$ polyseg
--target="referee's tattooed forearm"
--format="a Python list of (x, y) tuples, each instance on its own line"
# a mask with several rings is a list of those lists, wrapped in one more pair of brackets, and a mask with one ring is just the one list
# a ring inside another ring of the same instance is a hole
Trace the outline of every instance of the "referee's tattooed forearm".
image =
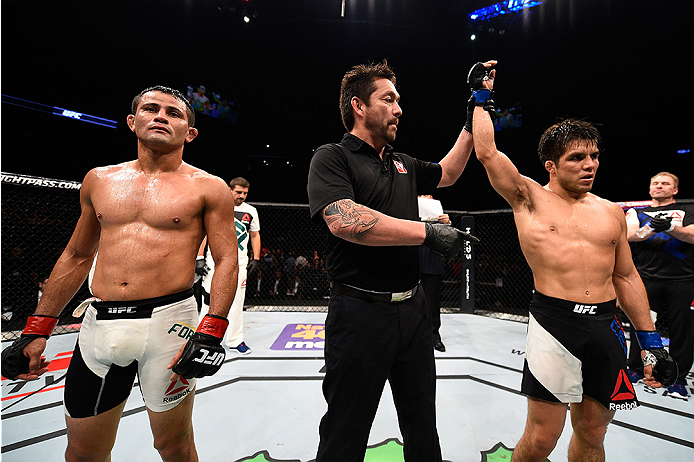
[(335, 232), (341, 229), (348, 229), (350, 237), (359, 240), (365, 232), (366, 233), (379, 221), (378, 217), (374, 216), (373, 211), (367, 208), (359, 205), (348, 199), (341, 199), (327, 206), (324, 211), (324, 217), (331, 231)]

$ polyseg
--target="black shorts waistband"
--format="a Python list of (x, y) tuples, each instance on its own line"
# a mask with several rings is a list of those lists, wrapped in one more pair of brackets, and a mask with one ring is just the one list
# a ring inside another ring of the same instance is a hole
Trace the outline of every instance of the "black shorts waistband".
[(192, 286), (191, 288), (181, 292), (147, 299), (127, 301), (96, 301), (91, 304), (97, 311), (97, 320), (122, 319), (133, 319), (150, 318), (154, 309), (163, 306), (181, 301), (192, 297), (194, 293)]
[(616, 299), (604, 302), (591, 304), (581, 303), (547, 296), (535, 290), (531, 304), (531, 309), (533, 306), (551, 308), (559, 308), (563, 311), (569, 311), (577, 314), (593, 316), (609, 314), (612, 315), (617, 312)]
[(419, 283), (413, 288), (407, 291), (395, 293), (389, 292), (380, 292), (367, 290), (347, 285), (334, 281), (333, 280), (330, 284), (331, 289), (338, 293), (366, 301), (371, 302), (396, 303), (405, 301), (412, 298), (417, 292)]

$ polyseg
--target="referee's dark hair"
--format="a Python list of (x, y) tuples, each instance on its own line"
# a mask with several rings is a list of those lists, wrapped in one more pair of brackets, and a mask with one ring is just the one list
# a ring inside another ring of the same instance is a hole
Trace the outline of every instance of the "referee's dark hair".
[(395, 72), (388, 66), (386, 58), (383, 61), (377, 64), (372, 63), (359, 65), (355, 66), (345, 74), (342, 80), (340, 94), (340, 108), (343, 123), (347, 131), (351, 131), (354, 125), (355, 121), (351, 105), (351, 101), (355, 96), (368, 105), (371, 94), (375, 91), (376, 87), (374, 81), (381, 78), (388, 79), (395, 85), (396, 81)]

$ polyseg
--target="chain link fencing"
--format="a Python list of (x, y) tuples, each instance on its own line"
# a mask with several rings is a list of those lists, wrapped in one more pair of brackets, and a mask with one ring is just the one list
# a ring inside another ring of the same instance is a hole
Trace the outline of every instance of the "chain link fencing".
[[(35, 311), (42, 285), (69, 240), (80, 214), (79, 183), (14, 174), (2, 173), (2, 241), (2, 284), (0, 298), (2, 309), (2, 340), (17, 338), (28, 316)], [(445, 261), (441, 294), (442, 313), (477, 313), (521, 321), (526, 321), (533, 285), (532, 275), (521, 253), (511, 210), (477, 212), (447, 211), (454, 226), (468, 230), (482, 239), (482, 244), (466, 248), (459, 257)], [(258, 209), (261, 227), (262, 251), (260, 272), (248, 279), (245, 304), (248, 311), (327, 311), (329, 284), (325, 271), (325, 226), (311, 222), (308, 205), (252, 203)], [(80, 320), (72, 317), (73, 308), (90, 296), (86, 283), (61, 313), (56, 333), (72, 332), (78, 329)]]

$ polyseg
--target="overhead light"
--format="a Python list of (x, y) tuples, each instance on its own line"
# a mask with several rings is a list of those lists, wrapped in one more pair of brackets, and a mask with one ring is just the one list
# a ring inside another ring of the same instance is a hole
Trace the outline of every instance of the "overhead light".
[(534, 7), (542, 4), (545, 0), (505, 0), (483, 8), (476, 10), (469, 14), (469, 19), (472, 21), (478, 21), (490, 19), (494, 17), (521, 11), (525, 9)]

